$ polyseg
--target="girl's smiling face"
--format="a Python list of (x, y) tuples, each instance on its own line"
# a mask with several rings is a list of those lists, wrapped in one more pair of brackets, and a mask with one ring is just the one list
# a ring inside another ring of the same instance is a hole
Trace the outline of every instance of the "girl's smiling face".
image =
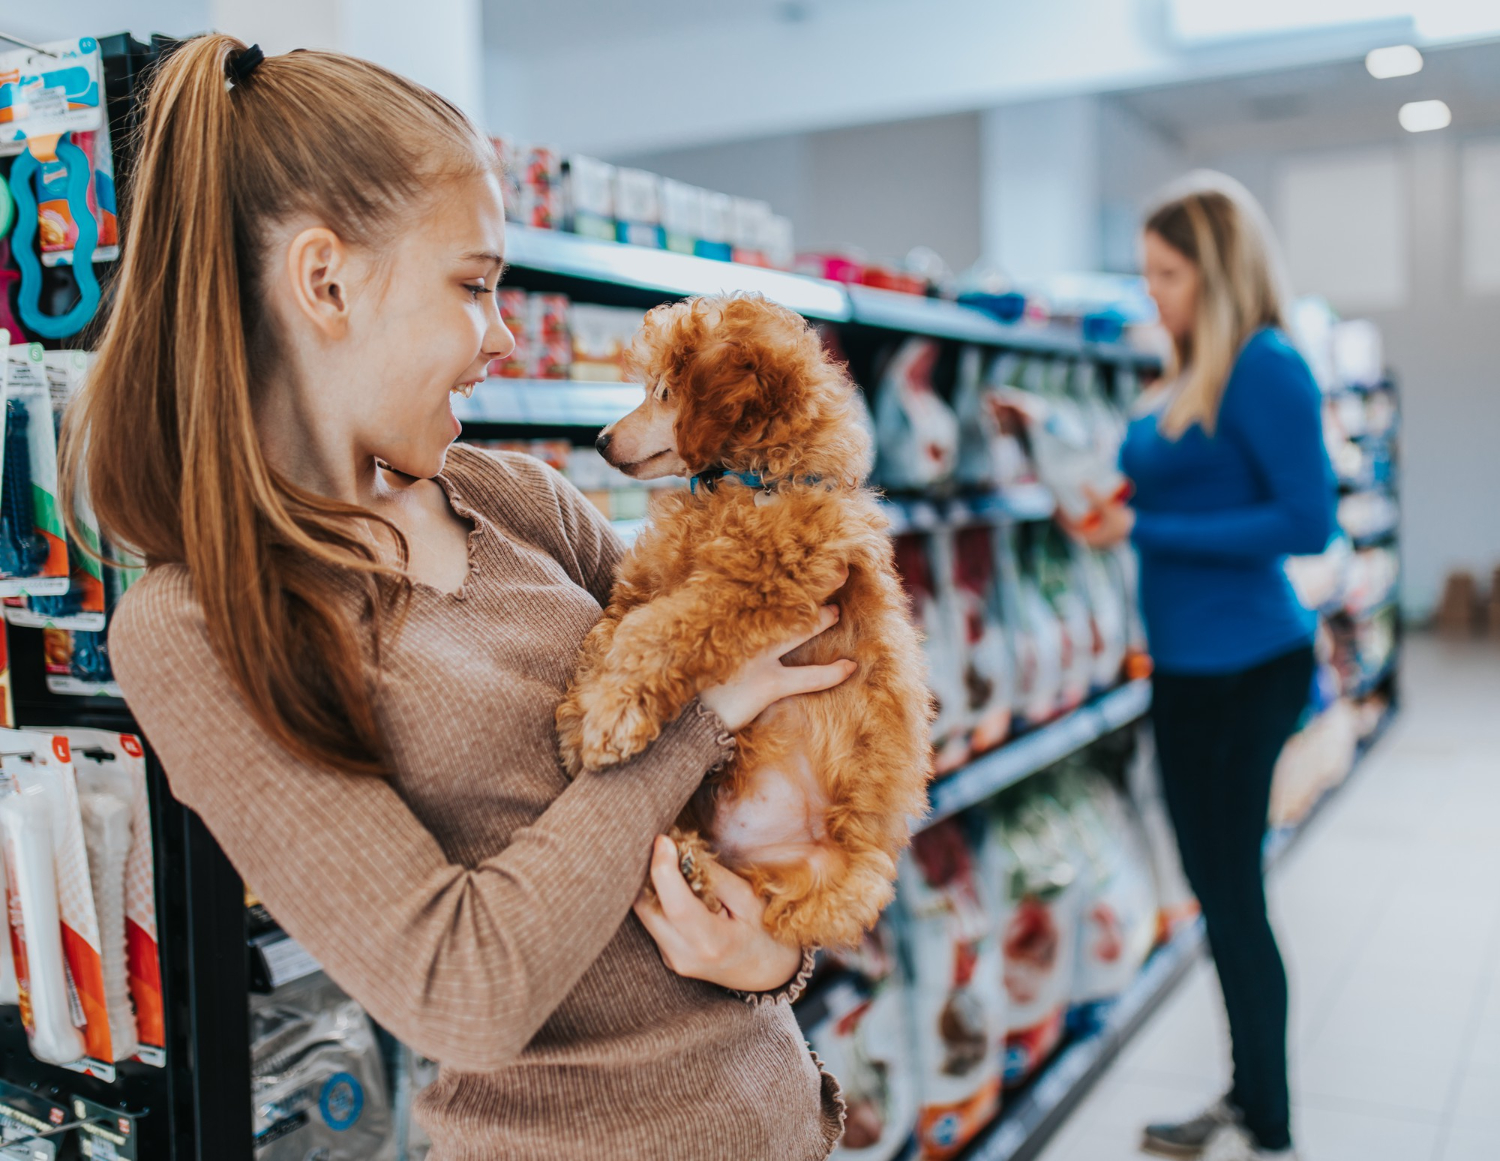
[(488, 363), (513, 353), (516, 341), (501, 321), (496, 290), (504, 267), (505, 221), (500, 184), (493, 175), (452, 182), (436, 199), (429, 213), (406, 229), (379, 261), (368, 266), (367, 293), (352, 296), (347, 342), (358, 381), (340, 385), (352, 395), (347, 409), (357, 454), (373, 456), (408, 476), (428, 478), (442, 470), (447, 448), (462, 430), (450, 405), (455, 393), (468, 393), (485, 378)]

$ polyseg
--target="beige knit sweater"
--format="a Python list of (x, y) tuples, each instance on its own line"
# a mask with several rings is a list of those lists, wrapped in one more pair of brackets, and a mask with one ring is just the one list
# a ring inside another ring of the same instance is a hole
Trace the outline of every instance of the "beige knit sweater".
[(378, 708), (398, 773), (390, 780), (322, 772), (287, 754), (254, 723), (215, 658), (184, 567), (155, 567), (131, 589), (112, 624), (110, 654), (128, 702), (163, 763), (175, 795), (201, 816), (252, 889), (338, 983), (402, 1040), (443, 1065), (439, 1079), (420, 1096), (416, 1114), (435, 1142), (432, 1161), (699, 1161), (808, 1161), (828, 1155), (841, 1129), (842, 1102), (805, 1047), (785, 996), (746, 997), (672, 974), (629, 909), (644, 879), (652, 836), (666, 829), (706, 772), (731, 752), (722, 722), (696, 702), (645, 753), (622, 767), (567, 782), (557, 758), (553, 716), (582, 639), (606, 603), (622, 545), (606, 520), (559, 474), (524, 455), (488, 455), (456, 445), (441, 480), (458, 515), (473, 521), (468, 579), (456, 594), (418, 585), (403, 630), (386, 645)]

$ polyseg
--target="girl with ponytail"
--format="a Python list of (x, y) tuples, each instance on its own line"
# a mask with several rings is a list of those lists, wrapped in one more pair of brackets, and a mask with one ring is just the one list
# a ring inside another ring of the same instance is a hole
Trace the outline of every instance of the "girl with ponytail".
[(1233, 1087), (1221, 1100), (1187, 1121), (1148, 1126), (1142, 1147), (1163, 1156), (1226, 1161), (1292, 1160), (1286, 1052), (1287, 982), (1279, 950), (1268, 920), (1261, 867), (1272, 777), (1279, 751), (1298, 723), (1312, 689), (1314, 616), (1296, 598), (1283, 568), (1286, 555), (1321, 553), (1333, 531), (1334, 483), (1321, 432), (1321, 395), (1307, 365), (1286, 337), (1277, 255), (1261, 210), (1243, 186), (1220, 174), (1198, 173), (1166, 191), (1144, 225), (1145, 277), (1177, 356), (1172, 375), (1143, 399), (1144, 412), (1129, 425), (1121, 465), (1136, 487), (1132, 507), (1107, 505), (1098, 526), (1077, 534), (1097, 546), (1131, 537), (1140, 554), (1142, 603), (1154, 662), (1153, 721), (1163, 787), (1188, 880), (1200, 903), (1226, 1006), (1234, 1059)]
[[(732, 733), (780, 698), (837, 684), (846, 667), (783, 667), (792, 639), (697, 700), (635, 761), (568, 783), (559, 764), (553, 720), (580, 644), (607, 599), (622, 546), (607, 521), (563, 478), (530, 458), (451, 446), (460, 429), (448, 402), (514, 349), (493, 294), (504, 265), (504, 212), (494, 151), (460, 112), (434, 93), (368, 62), (320, 51), (268, 57), (224, 35), (189, 41), (162, 63), (148, 95), (125, 212), (126, 255), (92, 374), (65, 422), (64, 478), (87, 483), (105, 535), (149, 565), (118, 608), (109, 639), (116, 675), (178, 798), (199, 814), (257, 895), (336, 980), (397, 1036), (444, 1066), (417, 1109), (435, 1143), (433, 1159), (826, 1157), (840, 1129), (838, 1092), (807, 1053), (784, 999), (805, 978), (806, 956), (766, 935), (755, 894), (732, 876), (715, 887), (729, 908), (711, 915), (683, 883), (664, 831), (708, 771), (731, 753)], [(659, 902), (637, 901), (649, 869)]]

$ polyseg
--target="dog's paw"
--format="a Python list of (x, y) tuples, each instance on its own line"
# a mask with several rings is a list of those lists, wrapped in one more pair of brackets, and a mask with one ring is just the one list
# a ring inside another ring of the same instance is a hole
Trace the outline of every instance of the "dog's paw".
[(559, 705), (555, 717), (559, 754), (567, 776), (574, 780), (584, 769), (583, 750), (583, 716), (574, 693), (570, 693)]
[(583, 767), (587, 769), (603, 769), (617, 765), (642, 752), (659, 733), (659, 727), (638, 702), (616, 702), (591, 708), (582, 721), (580, 753)]

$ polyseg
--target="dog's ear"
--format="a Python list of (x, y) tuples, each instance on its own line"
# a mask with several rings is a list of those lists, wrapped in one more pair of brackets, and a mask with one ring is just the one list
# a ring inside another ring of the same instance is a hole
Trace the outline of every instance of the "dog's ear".
[(761, 441), (769, 417), (762, 363), (758, 349), (738, 337), (725, 337), (694, 350), (681, 368), (679, 404), (676, 426), (678, 453), (695, 471), (733, 459), (734, 453)]

